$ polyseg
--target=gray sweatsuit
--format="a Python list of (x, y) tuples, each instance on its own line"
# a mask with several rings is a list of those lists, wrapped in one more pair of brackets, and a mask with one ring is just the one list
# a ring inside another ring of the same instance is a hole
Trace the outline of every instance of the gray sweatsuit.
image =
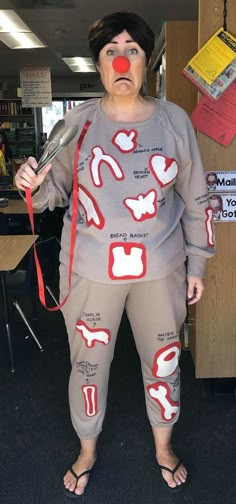
[[(74, 427), (80, 438), (92, 438), (101, 432), (105, 412), (109, 371), (113, 355), (116, 337), (124, 307), (127, 313), (141, 360), (148, 416), (152, 425), (166, 426), (176, 422), (179, 414), (179, 360), (180, 352), (179, 331), (185, 317), (186, 281), (185, 259), (187, 255), (187, 275), (203, 277), (206, 259), (214, 254), (214, 240), (212, 224), (212, 212), (209, 206), (205, 178), (193, 128), (187, 114), (175, 104), (158, 100), (156, 110), (149, 119), (138, 123), (124, 123), (114, 122), (107, 118), (101, 110), (100, 100), (90, 100), (69, 112), (65, 117), (66, 125), (78, 124), (80, 134), (87, 119), (91, 122), (80, 149), (78, 164), (78, 187), (79, 207), (76, 232), (76, 243), (73, 268), (72, 285), (67, 302), (62, 309), (69, 337), (72, 368), (69, 391), (71, 414)], [(58, 206), (68, 206), (65, 216), (61, 242), (60, 291), (61, 300), (68, 291), (68, 271), (72, 207), (72, 192), (73, 161), (76, 139), (56, 157), (51, 171), (37, 193), (33, 197), (33, 207), (44, 209), (48, 206), (51, 210)]]

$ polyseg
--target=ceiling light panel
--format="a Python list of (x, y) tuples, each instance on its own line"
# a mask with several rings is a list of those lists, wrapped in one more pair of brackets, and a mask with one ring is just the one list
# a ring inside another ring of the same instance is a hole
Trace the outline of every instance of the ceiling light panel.
[(4, 33), (15, 32), (31, 32), (31, 31), (27, 26), (15, 12), (14, 10), (0, 10), (0, 32), (6, 32)]
[(15, 12), (14, 10), (0, 10), (0, 40), (11, 49), (26, 49), (39, 48), (46, 47), (38, 38), (28, 27)]
[(71, 70), (71, 71), (76, 72), (86, 73), (91, 72), (96, 72), (96, 68), (91, 58), (87, 57), (72, 57), (70, 58), (62, 58), (64, 62), (68, 65)]
[(14, 33), (0, 33), (0, 40), (11, 49), (25, 49), (42, 48), (46, 46), (32, 33), (21, 33), (18, 32)]

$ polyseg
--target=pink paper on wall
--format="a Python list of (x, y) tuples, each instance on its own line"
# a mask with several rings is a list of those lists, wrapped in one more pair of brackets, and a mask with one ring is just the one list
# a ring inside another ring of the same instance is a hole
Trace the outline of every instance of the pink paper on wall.
[(234, 82), (216, 102), (212, 102), (207, 97), (202, 97), (199, 103), (191, 115), (191, 119), (193, 126), (205, 134), (224, 146), (228, 146), (236, 133), (236, 82)]

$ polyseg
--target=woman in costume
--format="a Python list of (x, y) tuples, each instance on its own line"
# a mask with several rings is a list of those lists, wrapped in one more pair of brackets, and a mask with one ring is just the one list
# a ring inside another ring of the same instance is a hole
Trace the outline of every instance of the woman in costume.
[[(180, 414), (180, 374), (179, 367), (180, 347), (179, 332), (186, 315), (186, 295), (190, 304), (200, 300), (204, 287), (205, 260), (214, 254), (214, 240), (212, 226), (212, 212), (209, 206), (206, 183), (194, 131), (187, 114), (175, 104), (142, 95), (142, 89), (146, 71), (154, 45), (154, 35), (146, 22), (134, 13), (120, 12), (106, 16), (92, 25), (89, 32), (90, 49), (106, 92), (102, 99), (92, 99), (68, 112), (65, 118), (66, 126), (79, 125), (78, 135), (39, 176), (35, 176), (36, 160), (32, 158), (22, 165), (16, 176), (16, 183), (19, 189), (30, 188), (34, 207), (53, 210), (56, 206), (67, 206), (61, 240), (60, 269), (60, 295), (62, 300), (67, 294), (71, 228), (75, 208), (74, 193), (78, 202), (78, 216), (76, 222), (76, 239), (71, 286), (68, 299), (62, 309), (69, 338), (72, 367), (69, 388), (69, 397), (72, 422), (80, 441), (81, 448), (77, 459), (65, 474), (64, 483), (67, 495), (75, 497), (83, 494), (96, 459), (97, 440), (102, 428), (106, 407), (109, 372), (122, 313), (126, 309), (141, 361), (147, 411), (153, 433), (157, 460), (164, 481), (172, 491), (184, 486), (187, 479), (187, 469), (171, 448), (172, 429)], [(73, 183), (73, 158), (76, 165), (76, 177)]]

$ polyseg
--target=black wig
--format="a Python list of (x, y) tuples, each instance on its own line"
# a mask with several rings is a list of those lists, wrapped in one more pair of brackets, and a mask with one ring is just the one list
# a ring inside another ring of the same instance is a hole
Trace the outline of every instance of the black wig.
[(117, 35), (124, 31), (126, 31), (139, 46), (144, 50), (146, 57), (146, 63), (148, 63), (152, 53), (154, 45), (154, 33), (144, 20), (135, 13), (123, 11), (125, 12), (117, 12), (106, 16), (93, 23), (90, 28), (88, 37), (90, 50), (95, 63), (98, 63), (99, 59), (99, 54), (102, 48), (112, 40)]

